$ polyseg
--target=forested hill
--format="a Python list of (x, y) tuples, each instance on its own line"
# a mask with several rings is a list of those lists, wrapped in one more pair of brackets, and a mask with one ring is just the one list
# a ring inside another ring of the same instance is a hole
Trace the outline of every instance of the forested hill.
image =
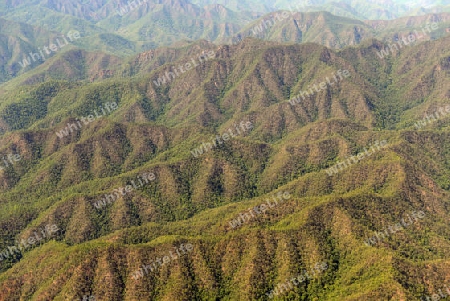
[[(0, 107), (0, 155), (1, 223), (0, 300), (79, 300), (88, 295), (103, 300), (268, 300), (273, 293), (274, 300), (417, 300), (442, 288), (448, 274), (450, 161), (448, 126), (450, 56), (448, 37), (423, 42), (380, 56), (389, 46), (373, 38), (339, 51), (311, 43), (286, 45), (249, 38), (236, 45), (215, 45), (204, 41), (182, 48), (150, 51), (125, 60), (109, 55), (72, 49), (57, 55), (36, 69), (32, 77), (28, 74), (4, 85)], [(304, 280), (281, 293), (279, 287), (294, 277)], [(151, 270), (149, 266), (169, 255), (169, 260)], [(166, 75), (166, 83), (154, 83)], [(19, 79), (29, 83), (20, 86)]]

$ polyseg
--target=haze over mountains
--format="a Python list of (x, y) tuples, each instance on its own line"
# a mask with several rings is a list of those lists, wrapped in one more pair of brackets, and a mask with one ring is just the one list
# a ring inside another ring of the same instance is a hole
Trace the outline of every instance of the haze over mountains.
[[(144, 0), (133, 6), (108, 0), (76, 1), (6, 0), (0, 7), (0, 300), (212, 300), (420, 300), (444, 290), (450, 270), (450, 228), (448, 221), (450, 202), (450, 35), (449, 1), (309, 1), (297, 11), (289, 11), (290, 1), (224, 1)], [(81, 37), (22, 68), (23, 61), (71, 33), (78, 31)]]
[[(91, 52), (95, 51), (124, 58), (164, 45), (178, 47), (203, 39), (219, 44), (228, 43), (236, 43), (247, 37), (253, 37), (271, 41), (284, 42), (312, 42), (335, 48), (357, 45), (363, 41), (374, 38), (391, 43), (395, 37), (409, 34), (428, 22), (438, 22), (439, 28), (427, 35), (424, 39), (434, 39), (444, 36), (450, 28), (449, 13), (438, 13), (412, 17), (406, 17), (389, 21), (364, 21), (337, 16), (324, 12), (300, 12), (290, 11), (288, 17), (280, 18), (281, 12), (275, 12), (264, 15), (258, 12), (234, 11), (221, 5), (212, 4), (203, 8), (182, 0), (166, 1), (142, 1), (140, 5), (126, 5), (120, 9), (112, 2), (63, 2), (53, 5), (49, 3), (16, 1), (0, 9), (0, 20), (2, 27), (0, 48), (2, 65), (0, 73), (0, 83), (11, 79), (41, 64), (44, 60), (34, 60), (31, 65), (26, 63), (31, 54), (54, 42), (56, 38), (73, 31), (78, 31), (81, 37), (54, 55), (58, 59), (66, 51), (72, 48), (80, 48)], [(129, 9), (128, 13), (123, 14), (121, 9)]]

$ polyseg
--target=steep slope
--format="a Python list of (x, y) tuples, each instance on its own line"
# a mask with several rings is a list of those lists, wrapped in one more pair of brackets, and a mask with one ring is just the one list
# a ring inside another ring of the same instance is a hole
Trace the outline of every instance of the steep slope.
[[(2, 71), (2, 82), (20, 75), (22, 71), (17, 60), (12, 61), (13, 57), (47, 45), (53, 40), (45, 33), (38, 38), (47, 41), (42, 44), (38, 39), (26, 36), (31, 32), (51, 31), (53, 36), (57, 35), (61, 36), (75, 30), (79, 31), (81, 37), (69, 47), (76, 47), (89, 51), (100, 51), (110, 55), (125, 57), (164, 45), (170, 45), (174, 48), (187, 45), (198, 39), (204, 39), (217, 44), (236, 43), (248, 37), (253, 37), (272, 41), (296, 43), (301, 42), (312, 42), (335, 48), (341, 48), (352, 45), (357, 45), (363, 41), (373, 38), (391, 42), (397, 37), (410, 34), (414, 30), (421, 30), (426, 22), (438, 22), (439, 28), (426, 36), (426, 39), (434, 39), (447, 35), (450, 22), (449, 13), (432, 14), (389, 21), (362, 21), (336, 16), (326, 12), (314, 12), (296, 13), (279, 11), (262, 16), (257, 12), (236, 12), (218, 4), (212, 4), (201, 8), (185, 0), (169, 1), (170, 0), (147, 1), (131, 6), (122, 2), (120, 7), (111, 1), (78, 2), (57, 2), (36, 0), (29, 3), (22, 1), (14, 1), (8, 8), (3, 10), (3, 17), (10, 21), (3, 21), (3, 27), (15, 34), (3, 36), (2, 50), (5, 54), (4, 61), (9, 60)], [(36, 61), (23, 71), (39, 65), (41, 61)], [(26, 39), (15, 40), (24, 34)], [(21, 28), (21, 33), (15, 32), (15, 28)], [(95, 11), (95, 17), (90, 16)]]
[[(303, 275), (303, 281), (273, 299), (348, 300), (417, 300), (425, 294), (433, 294), (445, 280), (449, 264), (448, 215), (450, 164), (448, 114), (416, 130), (414, 124), (449, 103), (449, 36), (402, 49), (382, 59), (377, 54), (388, 45), (374, 39), (359, 46), (336, 51), (317, 44), (284, 45), (249, 38), (234, 46), (214, 46), (204, 41), (182, 49), (161, 49), (142, 54), (123, 66), (113, 57), (100, 57), (110, 69), (126, 71), (93, 83), (82, 81), (51, 81), (4, 92), (0, 108), (0, 155), (20, 154), (21, 159), (0, 171), (2, 242), (2, 254), (17, 241), (29, 238), (36, 230), (55, 223), (60, 230), (53, 235), (0, 261), (0, 300), (70, 300), (93, 294), (99, 300), (268, 300), (271, 291), (295, 276)], [(189, 242), (193, 249), (137, 280), (132, 277), (139, 268)], [(378, 232), (398, 223), (414, 212), (423, 211), (423, 217), (371, 245), (364, 244)], [(250, 213), (247, 209), (261, 204), (279, 192), (291, 195), (262, 213)], [(114, 101), (118, 108), (83, 125), (80, 120), (84, 116), (94, 115)], [(154, 173), (154, 178), (137, 189), (130, 186), (145, 174)], [(231, 130), (235, 135), (213, 146), (212, 139)], [(305, 272), (326, 261), (326, 268), (307, 278)], [(114, 197), (104, 195), (128, 185), (131, 191)], [(79, 51), (77, 63), (88, 64), (90, 54)], [(333, 165), (346, 161), (348, 166), (330, 176)], [(373, 144), (384, 140), (388, 146), (367, 152)], [(368, 154), (357, 163), (349, 164), (347, 157)], [(168, 72), (174, 73), (165, 84), (157, 80)], [(183, 72), (178, 68), (193, 60), (195, 64)], [(80, 70), (80, 79), (85, 79), (88, 69)], [(244, 130), (241, 125), (249, 122), (252, 126)], [(199, 57), (201, 48), (208, 52)]]
[(0, 83), (8, 80), (29, 69), (24, 61), (31, 51), (34, 53), (39, 52), (37, 45), (41, 47), (48, 45), (51, 40), (55, 40), (59, 35), (55, 32), (49, 32), (42, 28), (32, 26), (27, 24), (10, 21), (0, 18), (0, 26), (1, 30), (0, 37), (0, 64), (1, 68), (0, 73)]
[[(78, 47), (90, 50), (98, 49), (107, 53), (134, 54), (134, 45), (112, 34), (105, 34), (98, 36), (82, 37), (80, 32), (72, 30), (62, 33), (50, 31), (23, 23), (7, 20), (0, 18), (0, 26), (1, 30), (0, 37), (0, 83), (2, 83), (22, 75), (27, 78), (34, 77), (38, 77), (42, 80), (47, 76), (52, 78), (61, 79), (60, 72), (61, 64), (66, 65), (66, 79), (72, 78), (76, 80), (81, 78), (78, 76), (74, 76), (75, 70), (67, 70), (68, 65), (72, 68), (79, 69), (84, 67), (77, 65), (77, 59), (78, 55), (65, 54), (65, 52)], [(100, 56), (107, 57), (110, 55), (104, 54), (93, 54), (90, 56)], [(36, 80), (32, 78), (28, 83), (32, 83)], [(77, 38), (73, 37), (74, 32), (78, 34)], [(80, 53), (80, 51), (75, 51), (71, 53)], [(49, 60), (54, 62), (47, 64)], [(42, 74), (47, 71), (46, 76)], [(126, 44), (122, 48), (121, 44)], [(33, 69), (45, 65), (41, 68)]]

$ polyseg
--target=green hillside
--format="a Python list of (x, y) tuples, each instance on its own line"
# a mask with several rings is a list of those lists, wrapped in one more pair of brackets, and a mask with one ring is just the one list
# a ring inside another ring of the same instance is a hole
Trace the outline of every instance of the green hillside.
[[(100, 300), (417, 300), (442, 288), (448, 274), (450, 242), (448, 222), (450, 165), (448, 113), (426, 123), (423, 118), (449, 106), (450, 38), (445, 37), (406, 47), (381, 59), (378, 54), (389, 45), (371, 38), (339, 51), (312, 43), (286, 45), (249, 38), (236, 45), (215, 45), (203, 40), (183, 47), (156, 49), (125, 60), (111, 55), (74, 50), (59, 54), (21, 78), (3, 85), (0, 107), (0, 155), (19, 154), (21, 159), (0, 170), (2, 240), (0, 253), (48, 225), (57, 225), (58, 232), (0, 261), (0, 300), (79, 300), (90, 294)], [(193, 248), (138, 279), (132, 279), (138, 270), (183, 245), (192, 244)], [(369, 246), (367, 239), (421, 210), (423, 217)], [(304, 279), (271, 299), (269, 293), (303, 274)], [(115, 102), (118, 107), (85, 124), (82, 120), (105, 109)], [(154, 173), (155, 178), (136, 189), (131, 185), (145, 174)], [(258, 214), (248, 209), (259, 207), (269, 199), (273, 206)], [(331, 176), (329, 170), (341, 162), (349, 164)], [(274, 198), (285, 191), (291, 196), (274, 204)], [(371, 152), (355, 164), (349, 157), (364, 153)], [(320, 272), (311, 274), (316, 264), (327, 263)], [(109, 193), (118, 197), (99, 206)], [(194, 65), (184, 72), (176, 70), (190, 62)], [(387, 147), (376, 149), (375, 143), (386, 140)], [(157, 79), (174, 72), (164, 84)], [(247, 123), (252, 127), (244, 131), (235, 128)], [(212, 145), (217, 134), (224, 140)], [(201, 57), (201, 50), (214, 54)], [(128, 184), (130, 191), (119, 195)], [(233, 227), (241, 216), (241, 226)]]

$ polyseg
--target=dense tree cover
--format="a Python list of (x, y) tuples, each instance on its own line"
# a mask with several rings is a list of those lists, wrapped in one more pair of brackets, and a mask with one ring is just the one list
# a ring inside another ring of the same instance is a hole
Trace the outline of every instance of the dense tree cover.
[[(417, 300), (421, 295), (430, 294), (444, 281), (449, 254), (448, 201), (450, 170), (448, 118), (435, 121), (418, 131), (413, 124), (444, 104), (449, 88), (446, 59), (449, 55), (446, 38), (410, 49), (388, 60), (380, 60), (375, 53), (384, 45), (376, 41), (337, 52), (315, 44), (281, 46), (249, 39), (239, 45), (219, 49), (215, 58), (182, 75), (164, 87), (155, 87), (152, 81), (171, 67), (167, 64), (150, 72), (143, 66), (135, 69), (136, 77), (103, 79), (95, 83), (54, 81), (24, 87), (6, 93), (0, 108), (0, 125), (5, 131), (0, 140), (0, 154), (19, 153), (24, 159), (0, 173), (1, 204), (0, 221), (3, 230), (0, 251), (29, 236), (39, 227), (55, 223), (61, 230), (54, 237), (31, 249), (1, 262), (0, 297), (11, 300), (39, 298), (65, 300), (94, 294), (100, 300), (214, 300), (267, 300), (267, 293), (319, 262), (327, 262), (329, 269), (274, 299), (279, 300)], [(132, 279), (131, 273), (180, 244), (193, 243), (194, 251), (137, 282)], [(412, 210), (424, 210), (427, 218), (374, 246), (366, 246), (363, 240), (399, 220)], [(233, 230), (228, 223), (250, 208), (259, 205), (279, 191), (288, 191), (293, 197)], [(353, 75), (336, 85), (310, 95), (293, 107), (287, 100), (333, 73), (345, 69)], [(139, 176), (151, 171), (157, 178), (99, 210), (93, 204), (116, 189), (128, 185)], [(77, 119), (91, 114), (107, 102), (117, 102), (117, 110), (61, 138), (55, 134)], [(245, 121), (251, 121), (254, 127), (195, 158), (191, 151)], [(324, 171), (331, 166), (363, 151), (378, 140), (388, 140), (388, 146), (332, 176)]]

